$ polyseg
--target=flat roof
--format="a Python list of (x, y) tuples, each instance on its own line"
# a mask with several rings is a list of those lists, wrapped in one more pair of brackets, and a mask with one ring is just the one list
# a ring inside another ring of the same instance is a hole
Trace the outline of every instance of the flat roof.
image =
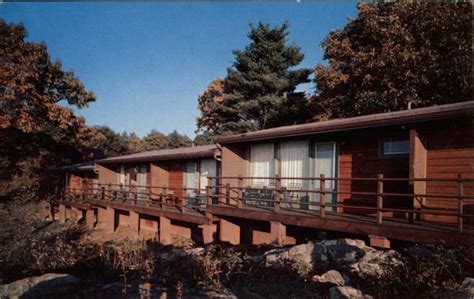
[(337, 119), (317, 122), (297, 125), (285, 126), (246, 133), (221, 137), (217, 138), (217, 142), (221, 144), (262, 140), (287, 137), (308, 135), (313, 134), (334, 132), (375, 127), (421, 122), (441, 119), (474, 116), (474, 101), (467, 101), (458, 103), (435, 106), (392, 112), (381, 113), (341, 119)]
[(211, 145), (197, 146), (191, 147), (168, 149), (156, 150), (121, 156), (98, 160), (96, 162), (99, 164), (125, 163), (130, 162), (142, 162), (155, 161), (170, 160), (213, 157), (217, 146), (213, 144)]

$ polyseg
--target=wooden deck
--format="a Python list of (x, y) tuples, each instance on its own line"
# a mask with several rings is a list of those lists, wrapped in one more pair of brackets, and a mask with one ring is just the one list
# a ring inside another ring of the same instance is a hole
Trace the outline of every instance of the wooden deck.
[(319, 211), (296, 211), (281, 209), (279, 213), (269, 209), (246, 206), (240, 208), (230, 205), (220, 204), (208, 206), (208, 211), (215, 216), (225, 216), (248, 219), (263, 221), (276, 221), (288, 225), (312, 228), (330, 231), (344, 232), (365, 235), (373, 235), (384, 236), (388, 238), (407, 241), (425, 243), (430, 243), (443, 240), (449, 243), (456, 243), (464, 241), (474, 242), (474, 230), (467, 229), (461, 233), (458, 232), (455, 224), (439, 223), (416, 221), (412, 224), (404, 222), (402, 219), (390, 218), (385, 218), (383, 223), (378, 224), (375, 218), (363, 215), (341, 214), (333, 212), (326, 212), (326, 216), (322, 219), (319, 215)]

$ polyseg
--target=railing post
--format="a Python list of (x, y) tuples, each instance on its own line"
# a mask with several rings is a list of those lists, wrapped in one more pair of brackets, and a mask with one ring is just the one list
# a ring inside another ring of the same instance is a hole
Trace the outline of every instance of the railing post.
[(276, 182), (275, 183), (275, 195), (274, 210), (277, 214), (278, 213), (280, 212), (281, 196), (281, 179), (279, 175), (277, 174), (275, 177)]
[(212, 205), (212, 179), (208, 177), (207, 179), (206, 194), (206, 205), (208, 206)]
[(323, 218), (325, 217), (325, 202), (326, 198), (325, 185), (325, 176), (324, 174), (320, 174), (320, 217)]
[(230, 205), (230, 184), (228, 183), (225, 184), (225, 188), (226, 192), (225, 191), (226, 202), (224, 202), (228, 205)]
[(383, 217), (383, 210), (382, 212), (383, 206), (383, 181), (384, 177), (383, 174), (378, 174), (377, 181), (377, 223), (380, 224), (382, 223)]
[(239, 175), (238, 178), (238, 198), (237, 202), (238, 208), (242, 208), (243, 204), (243, 180), (242, 176)]
[(124, 194), (124, 189), (123, 184), (120, 184), (120, 189), (121, 197), (122, 201), (123, 201), (125, 197)]
[(105, 199), (105, 188), (103, 185), (101, 188), (101, 200), (104, 201)]
[(463, 206), (464, 202), (463, 195), (464, 197), (463, 182), (463, 177), (461, 173), (459, 173), (457, 179), (458, 199), (458, 214), (459, 212), (458, 219), (458, 228), (459, 232), (462, 232), (463, 230)]
[(110, 182), (108, 185), (108, 193), (107, 191), (108, 195), (107, 196), (109, 200), (112, 196), (112, 187)]

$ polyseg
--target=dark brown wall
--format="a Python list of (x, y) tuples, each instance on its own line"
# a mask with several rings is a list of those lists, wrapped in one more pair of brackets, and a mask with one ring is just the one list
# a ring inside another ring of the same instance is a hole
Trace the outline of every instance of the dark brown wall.
[(175, 195), (180, 196), (184, 195), (183, 194), (183, 179), (184, 165), (184, 161), (171, 161), (168, 163), (169, 171), (169, 187), (171, 188), (175, 188)]
[[(388, 178), (408, 178), (409, 174), (409, 156), (395, 157), (384, 157), (380, 154), (379, 144), (384, 137), (401, 137), (409, 139), (409, 130), (402, 127), (370, 129), (360, 131), (352, 132), (339, 137), (339, 168), (338, 170), (339, 178), (375, 178), (378, 174), (382, 174)], [(340, 180), (338, 188), (340, 192), (377, 192), (377, 184), (373, 181), (348, 181)], [(376, 206), (376, 197), (365, 195), (350, 195), (340, 194), (338, 200), (341, 203), (358, 206)], [(399, 208), (409, 208), (412, 204), (412, 200), (408, 198), (396, 197), (386, 197), (384, 200), (384, 207)], [(384, 192), (403, 193), (409, 192), (409, 186), (408, 182), (386, 182), (384, 185)], [(374, 213), (355, 209), (347, 208), (346, 212), (370, 213)]]
[[(474, 132), (473, 119), (461, 119), (463, 120), (439, 122), (435, 124), (426, 125), (419, 129), (420, 133), (424, 140), (427, 148), (427, 178), (457, 178), (458, 174), (462, 174), (463, 178), (474, 178)], [(458, 187), (456, 182), (427, 182), (427, 194), (457, 194)], [(452, 210), (457, 210), (458, 204), (457, 199), (446, 199), (431, 197), (426, 200), (426, 208), (440, 207)], [(466, 182), (464, 185), (464, 195), (474, 195), (474, 182)], [(457, 221), (452, 217), (430, 215), (427, 219), (446, 221)], [(472, 199), (469, 203), (466, 199), (466, 212), (474, 213), (474, 202)], [(474, 223), (472, 218), (468, 218), (470, 223)]]

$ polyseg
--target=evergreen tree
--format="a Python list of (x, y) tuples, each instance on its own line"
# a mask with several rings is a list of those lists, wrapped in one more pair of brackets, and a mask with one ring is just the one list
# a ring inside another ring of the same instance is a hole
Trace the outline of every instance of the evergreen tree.
[(260, 23), (256, 26), (250, 25), (251, 29), (248, 35), (251, 42), (243, 51), (234, 50), (235, 61), (232, 67), (228, 69), (227, 78), (214, 80), (207, 89), (198, 99), (198, 106), (201, 111), (201, 116), (198, 120), (198, 130), (208, 138), (218, 136), (239, 133), (289, 124), (306, 122), (310, 117), (310, 113), (294, 113), (294, 111), (307, 111), (308, 101), (304, 93), (295, 93), (295, 89), (300, 84), (309, 82), (310, 69), (294, 69), (304, 58), (299, 47), (294, 44), (288, 44), (288, 23), (275, 28), (267, 24)]
[(145, 144), (145, 150), (147, 151), (163, 149), (168, 147), (168, 141), (166, 136), (160, 132), (156, 130), (151, 130), (151, 132), (146, 135), (143, 139), (143, 140)]
[(174, 131), (166, 136), (168, 143), (168, 148), (173, 148), (188, 147), (192, 146), (192, 141), (187, 135), (183, 135), (179, 134), (175, 129)]

